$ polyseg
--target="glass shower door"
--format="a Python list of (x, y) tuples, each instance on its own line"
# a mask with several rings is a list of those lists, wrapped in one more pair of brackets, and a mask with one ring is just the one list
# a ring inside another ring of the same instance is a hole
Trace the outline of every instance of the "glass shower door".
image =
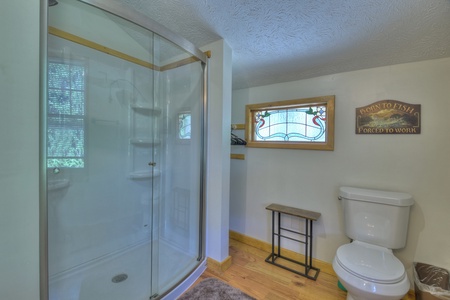
[(58, 0), (58, 4), (49, 8), (48, 49), (48, 85), (46, 142), (47, 147), (48, 260), (49, 300), (142, 300), (162, 298), (196, 268), (203, 258), (202, 221), (203, 174), (204, 64), (191, 54), (161, 36), (118, 16), (80, 1)]
[(199, 263), (202, 258), (201, 210), (202, 188), (203, 142), (203, 92), (204, 88), (203, 75), (203, 65), (200, 61), (192, 59), (192, 55), (159, 36), (155, 35), (154, 44), (155, 63), (160, 67), (156, 75), (158, 79), (155, 83), (155, 106), (161, 107), (161, 115), (155, 127), (161, 144), (157, 151), (157, 167), (161, 175), (160, 181), (155, 181), (154, 194), (153, 226), (154, 230), (152, 277), (155, 293), (159, 295), (164, 294), (187, 276)]
[(153, 34), (139, 26), (78, 1), (59, 0), (59, 4), (49, 9), (48, 61), (47, 138), (48, 262), (50, 300), (133, 299), (148, 299), (152, 294), (152, 280), (153, 202), (155, 190), (161, 177), (155, 166), (158, 145), (154, 127), (161, 113), (160, 109), (154, 108), (154, 95), (155, 69), (153, 63)]

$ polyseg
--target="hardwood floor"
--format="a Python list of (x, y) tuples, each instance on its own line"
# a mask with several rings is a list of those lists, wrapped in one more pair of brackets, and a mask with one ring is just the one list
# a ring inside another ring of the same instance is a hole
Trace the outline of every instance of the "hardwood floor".
[[(208, 269), (201, 276), (196, 283), (206, 278), (212, 277), (216, 277), (241, 290), (251, 296), (259, 300), (285, 300), (289, 299), (324, 300), (346, 300), (346, 293), (338, 288), (337, 283), (337, 279), (334, 274), (328, 274), (321, 271), (316, 282), (291, 272), (265, 262), (265, 260), (269, 253), (235, 240), (231, 239), (229, 252), (232, 257), (232, 265), (224, 272), (218, 273)], [(415, 299), (413, 294), (409, 293), (402, 300), (411, 300)]]

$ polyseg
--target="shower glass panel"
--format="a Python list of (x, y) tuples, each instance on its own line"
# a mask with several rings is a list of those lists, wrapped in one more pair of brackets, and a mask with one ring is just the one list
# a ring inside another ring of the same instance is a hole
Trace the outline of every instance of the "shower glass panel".
[(137, 24), (80, 1), (58, 0), (58, 5), (50, 7), (48, 17), (47, 97), (46, 106), (46, 143), (48, 230), (48, 272), (49, 300), (140, 300), (161, 298), (197, 267), (202, 259), (201, 202), (202, 197), (204, 64), (175, 44)]

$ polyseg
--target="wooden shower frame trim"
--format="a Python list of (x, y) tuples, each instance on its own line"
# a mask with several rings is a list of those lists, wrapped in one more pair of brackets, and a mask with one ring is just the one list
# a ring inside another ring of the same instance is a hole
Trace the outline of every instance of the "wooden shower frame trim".
[[(48, 33), (53, 35), (90, 48), (107, 54), (130, 62), (153, 70), (160, 71), (164, 71), (180, 67), (200, 60), (194, 56), (189, 57), (160, 67), (155, 65), (151, 63), (129, 55), (111, 48), (105, 46), (70, 33), (51, 26), (48, 26)], [(211, 51), (206, 51), (205, 53), (207, 57), (211, 57)]]

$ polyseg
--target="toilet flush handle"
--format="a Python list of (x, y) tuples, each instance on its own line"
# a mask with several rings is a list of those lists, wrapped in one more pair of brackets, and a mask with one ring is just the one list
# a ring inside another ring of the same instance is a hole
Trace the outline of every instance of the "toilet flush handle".
[(338, 196), (338, 200), (342, 200), (342, 197), (340, 196)]

